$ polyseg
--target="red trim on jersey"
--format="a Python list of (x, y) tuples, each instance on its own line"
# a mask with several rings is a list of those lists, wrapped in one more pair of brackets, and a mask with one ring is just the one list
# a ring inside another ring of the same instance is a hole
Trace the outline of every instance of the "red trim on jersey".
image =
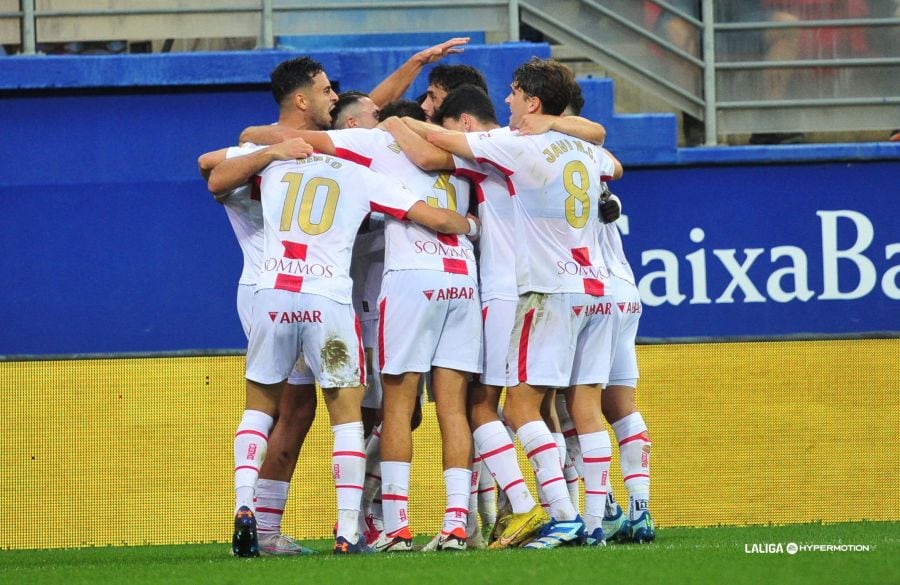
[(540, 446), (527, 453), (526, 455), (529, 459), (538, 454), (545, 451), (552, 449), (557, 449), (557, 446), (555, 442), (551, 443), (548, 443)]
[(365, 459), (365, 453), (361, 452), (349, 451), (333, 451), (332, 456), (335, 457), (342, 456), (353, 457), (357, 457)]
[(254, 175), (250, 181), (250, 200), (261, 201), (261, 175)]
[(301, 243), (284, 240), (282, 244), (284, 248), (284, 257), (288, 259), (297, 259), (305, 261), (307, 255), (308, 245)]
[(585, 494), (588, 495), (601, 495), (605, 496), (609, 493), (607, 491), (603, 491), (585, 490)]
[(573, 428), (562, 432), (563, 436), (567, 438), (570, 437), (577, 435), (577, 429)]
[(611, 456), (606, 457), (583, 457), (583, 463), (602, 463), (611, 461)]
[(366, 472), (365, 477), (372, 478), (377, 480), (381, 480), (381, 476), (376, 474), (371, 473), (367, 473)]
[(623, 478), (623, 481), (627, 481), (631, 479), (643, 477), (650, 478), (650, 474), (641, 473), (637, 473), (639, 474), (634, 474), (627, 476)]
[(407, 211), (382, 205), (372, 201), (370, 204), (370, 211), (379, 212), (393, 217), (401, 221), (406, 219)]
[(370, 167), (372, 163), (373, 159), (364, 156), (351, 150), (343, 148), (335, 148), (334, 153), (337, 157), (348, 160), (366, 167)]
[(572, 248), (571, 250), (572, 256), (575, 261), (581, 266), (590, 266), (591, 264), (589, 251), (588, 247)]
[(362, 491), (363, 490), (363, 486), (351, 484), (336, 484), (335, 487), (337, 489), (354, 489)]
[(514, 445), (510, 442), (498, 448), (485, 453), (481, 455), (482, 461), (488, 458), (498, 454), (509, 450), (514, 448)]
[(378, 350), (379, 370), (383, 370), (385, 365), (385, 344), (384, 333), (386, 309), (386, 297), (379, 304), (378, 342), (379, 346)]
[(283, 515), (285, 510), (281, 509), (273, 508), (257, 506), (255, 511), (258, 513), (267, 513), (279, 515)]
[(358, 344), (358, 354), (360, 374), (360, 385), (365, 386), (367, 377), (365, 353), (361, 336), (361, 323), (357, 314), (355, 317), (355, 328)]
[(605, 296), (605, 287), (602, 281), (596, 279), (588, 278), (584, 278), (584, 289), (585, 293), (594, 296)]
[(455, 513), (468, 514), (468, 509), (466, 508), (448, 508), (445, 510), (445, 514), (450, 513)]
[(292, 292), (300, 292), (302, 288), (303, 278), (292, 275), (281, 273), (279, 273), (276, 278), (274, 288), (280, 290), (284, 290)]
[(235, 473), (237, 470), (248, 469), (253, 470), (258, 472), (259, 470), (257, 467), (249, 465), (242, 465), (234, 468)]
[(448, 234), (438, 233), (437, 236), (438, 241), (446, 245), (451, 246), (459, 246), (459, 237), (455, 234)]
[(466, 261), (457, 259), (442, 258), (443, 266), (445, 272), (459, 274), (469, 274)]
[(531, 308), (524, 316), (521, 336), (519, 341), (518, 362), (518, 378), (519, 382), (527, 382), (527, 356), (530, 331), (536, 308)]
[(507, 184), (507, 188), (511, 197), (516, 195), (515, 187), (510, 177), (514, 174), (512, 170), (505, 168), (493, 161), (482, 157), (476, 157), (475, 161), (483, 164), (486, 163), (491, 165), (500, 171), (504, 176)]
[(485, 306), (482, 310), (483, 327), (485, 327), (488, 314), (489, 306)]
[(493, 486), (491, 487), (479, 490), (473, 493), (475, 493), (479, 494), (486, 493), (494, 492), (495, 488)]
[(611, 175), (601, 175), (601, 181), (609, 181), (614, 179), (615, 178)]
[(649, 436), (647, 431), (642, 431), (638, 433), (623, 439), (617, 443), (621, 446), (627, 443), (638, 440), (642, 440), (646, 442), (650, 442)]
[(475, 190), (477, 203), (479, 204), (484, 203), (485, 199), (484, 191), (481, 183), (487, 178), (486, 174), (475, 171), (471, 169), (463, 169), (457, 168), (454, 173), (455, 176), (460, 176), (470, 180)]
[(267, 435), (255, 430), (251, 430), (243, 430), (236, 432), (235, 437), (243, 435), (255, 435), (260, 437), (265, 440), (268, 439)]

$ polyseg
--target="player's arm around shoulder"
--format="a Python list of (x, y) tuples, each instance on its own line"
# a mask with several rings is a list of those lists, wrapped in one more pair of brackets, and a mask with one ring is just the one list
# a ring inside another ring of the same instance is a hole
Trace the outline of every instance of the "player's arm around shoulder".
[(458, 213), (447, 209), (432, 207), (422, 201), (417, 201), (407, 212), (407, 219), (429, 228), (438, 233), (477, 236), (479, 229), (479, 224), (474, 217), (464, 217)]
[[(382, 122), (383, 126), (393, 137), (409, 160), (425, 171), (443, 170), (453, 170), (455, 165), (451, 154), (444, 150), (428, 142), (407, 123), (396, 116), (392, 116)], [(437, 129), (440, 127), (425, 124), (431, 128)], [(416, 123), (420, 121), (409, 119)]]
[(526, 114), (522, 118), (517, 129), (519, 136), (523, 136), (543, 134), (552, 130), (599, 145), (605, 143), (606, 131), (603, 125), (579, 116), (556, 116), (544, 114)]
[(217, 150), (204, 153), (198, 157), (198, 169), (203, 179), (208, 181), (210, 175), (212, 171), (217, 165), (225, 160), (227, 156), (228, 148), (222, 148)]
[(436, 126), (428, 132), (426, 138), (428, 142), (448, 152), (470, 160), (474, 160), (475, 156), (465, 133), (450, 130)]
[(302, 137), (302, 131), (277, 124), (271, 124), (267, 125), (251, 126), (246, 128), (240, 133), (238, 144), (250, 143), (264, 145), (275, 144), (293, 138)]
[(212, 169), (207, 182), (208, 189), (217, 196), (228, 192), (247, 183), (251, 177), (258, 173), (274, 161), (306, 158), (312, 153), (313, 149), (303, 138), (295, 138), (267, 147), (255, 147), (247, 149), (247, 153), (222, 160)]

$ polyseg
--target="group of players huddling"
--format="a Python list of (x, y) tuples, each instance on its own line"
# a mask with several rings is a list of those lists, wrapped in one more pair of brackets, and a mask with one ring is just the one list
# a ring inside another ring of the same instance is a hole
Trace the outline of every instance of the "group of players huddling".
[[(456, 38), (417, 53), (369, 94), (354, 91), (336, 95), (321, 65), (305, 56), (283, 62), (272, 73), (272, 91), (280, 112), (277, 123), (245, 129), (237, 146), (203, 154), (198, 163), (210, 189), (225, 207), (244, 254), (244, 268), (238, 288), (238, 313), (248, 338), (245, 410), (234, 439), (236, 497), (232, 551), (237, 556), (306, 554), (310, 551), (280, 531), (291, 476), (316, 410), (316, 383), (321, 388), (334, 434), (332, 459), (337, 503), (334, 554), (414, 551), (408, 508), (413, 429), (420, 423), (422, 385), (434, 401), (441, 433), (446, 505), (441, 531), (421, 550), (529, 548), (653, 541), (656, 532), (648, 509), (650, 437), (634, 402), (638, 373), (634, 344), (642, 306), (615, 222), (621, 208), (605, 181), (621, 177), (622, 165), (603, 147), (604, 127), (576, 116), (584, 100), (569, 68), (554, 61), (534, 58), (515, 70), (509, 92), (510, 126), (500, 128), (482, 74), (465, 64), (432, 68), (427, 93), (417, 102), (398, 100), (424, 66), (461, 49), (468, 39)], [(619, 445), (628, 505), (623, 511), (608, 486), (612, 447), (604, 420), (609, 421)], [(523, 480), (513, 441), (516, 436), (535, 470), (538, 501)], [(584, 482), (584, 506), (580, 503), (579, 478)]]

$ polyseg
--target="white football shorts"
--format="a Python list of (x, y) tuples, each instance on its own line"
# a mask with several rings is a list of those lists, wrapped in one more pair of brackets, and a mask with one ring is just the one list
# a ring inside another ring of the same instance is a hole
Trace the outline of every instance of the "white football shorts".
[(525, 382), (533, 386), (564, 388), (576, 384), (607, 384), (610, 369), (612, 337), (618, 321), (612, 295), (599, 297), (581, 293), (527, 293), (520, 296), (510, 342), (507, 367), (510, 373), (510, 381)]
[(613, 276), (616, 309), (620, 315), (620, 322), (613, 341), (611, 370), (609, 377), (609, 385), (620, 385), (635, 388), (639, 375), (635, 346), (639, 322), (642, 312), (642, 306), (638, 289), (635, 285), (623, 279)]
[(379, 367), (382, 373), (399, 374), (410, 372), (428, 372), (434, 366), (476, 373), (481, 372), (482, 350), (482, 330), (481, 309), (476, 279), (472, 276), (431, 270), (402, 270), (385, 273), (379, 300)]
[(273, 384), (287, 379), (301, 353), (313, 376), (321, 388), (357, 387), (366, 383), (365, 359), (359, 322), (351, 305), (339, 303), (324, 296), (271, 289), (262, 289), (255, 292), (253, 314), (247, 358), (246, 378), (262, 384)]
[[(256, 285), (239, 284), (237, 294), (237, 310), (240, 321), (246, 337), (249, 339), (252, 319), (253, 298)], [(288, 383), (294, 385), (311, 385), (315, 383), (314, 376), (307, 366), (301, 354), (288, 377)]]

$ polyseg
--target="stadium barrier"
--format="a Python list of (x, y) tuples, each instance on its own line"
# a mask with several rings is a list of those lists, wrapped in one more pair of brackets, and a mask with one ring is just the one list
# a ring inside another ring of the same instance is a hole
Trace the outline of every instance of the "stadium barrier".
[[(637, 396), (653, 440), (651, 504), (658, 527), (900, 520), (900, 494), (896, 489), (900, 459), (894, 434), (900, 423), (895, 394), (900, 385), (898, 339), (647, 345), (637, 349), (642, 372)], [(242, 408), (243, 357), (237, 356), (0, 362), (6, 424), (0, 456), (0, 483), (13, 499), (0, 540), (0, 548), (14, 549), (229, 541), (233, 500), (231, 439)], [(322, 409), (303, 447), (284, 518), (284, 531), (305, 539), (329, 537), (336, 516), (331, 468), (331, 433)], [(409, 510), (414, 532), (436, 534), (444, 511), (439, 436), (433, 404), (427, 404), (422, 425), (415, 435)], [(624, 496), (615, 447), (612, 474), (614, 491)], [(531, 485), (534, 479), (527, 462), (519, 460)]]

